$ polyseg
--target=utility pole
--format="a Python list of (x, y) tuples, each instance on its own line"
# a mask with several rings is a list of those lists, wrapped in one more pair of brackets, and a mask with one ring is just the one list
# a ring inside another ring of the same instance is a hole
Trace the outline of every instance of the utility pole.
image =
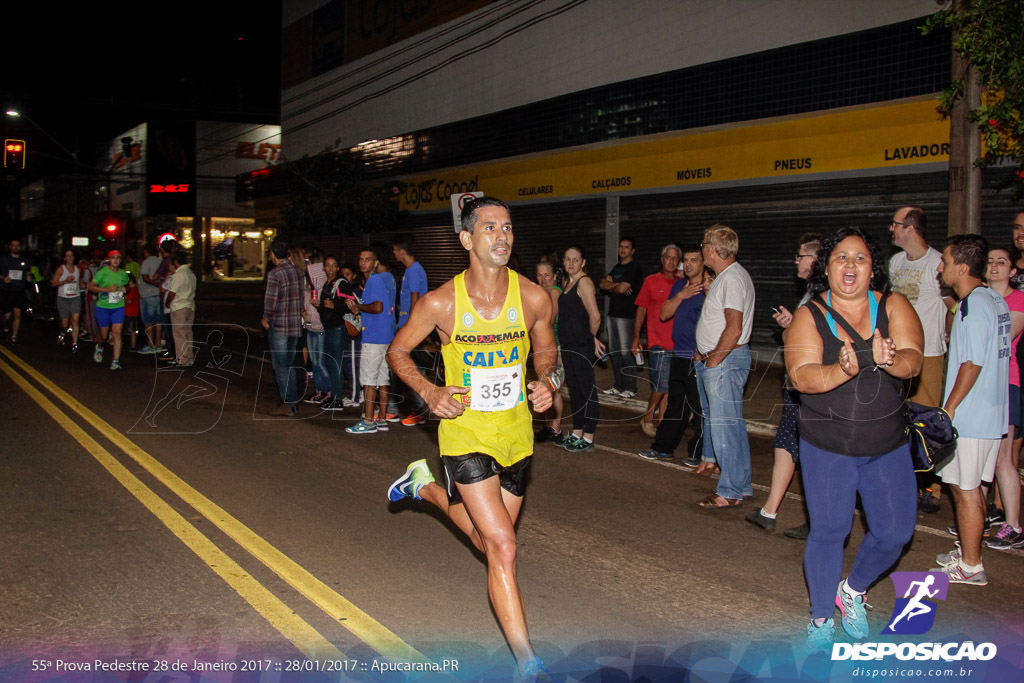
[[(950, 144), (948, 210), (948, 234), (981, 234), (981, 170), (973, 163), (981, 157), (981, 141), (978, 126), (967, 119), (967, 113), (981, 106), (981, 92), (977, 69), (953, 50), (952, 56), (952, 74), (964, 85), (963, 95), (956, 102), (950, 114)], [(970, 0), (954, 0), (954, 11), (959, 11), (970, 4)], [(955, 30), (952, 39), (955, 46), (957, 36)]]

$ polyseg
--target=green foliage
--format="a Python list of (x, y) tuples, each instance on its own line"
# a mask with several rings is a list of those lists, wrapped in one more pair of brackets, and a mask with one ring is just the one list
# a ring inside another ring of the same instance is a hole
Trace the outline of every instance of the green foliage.
[(306, 156), (287, 164), (289, 205), (284, 209), (283, 215), (288, 231), (293, 234), (354, 234), (391, 230), (396, 227), (399, 214), (397, 198), (390, 185), (370, 183), (365, 165), (358, 155), (340, 149), (338, 142), (314, 157)]
[[(968, 118), (979, 126), (984, 145), (983, 157), (975, 162), (980, 167), (998, 166), (1008, 170), (997, 182), (997, 187), (1009, 190), (1014, 201), (1019, 201), (1024, 195), (1024, 58), (1024, 0), (964, 0), (956, 7), (946, 7), (929, 18), (922, 30), (924, 34), (944, 28), (953, 28), (955, 37), (953, 48), (964, 59), (977, 68), (983, 92), (982, 105), (968, 113)], [(954, 74), (954, 80), (939, 97), (939, 111), (948, 117), (954, 105), (964, 94), (963, 74)]]

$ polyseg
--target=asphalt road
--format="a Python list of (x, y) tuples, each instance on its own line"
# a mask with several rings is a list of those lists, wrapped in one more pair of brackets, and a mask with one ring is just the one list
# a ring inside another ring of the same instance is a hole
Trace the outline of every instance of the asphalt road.
[[(276, 391), (262, 340), (237, 328), (199, 328), (200, 360), (190, 371), (157, 368), (153, 357), (126, 354), (121, 373), (93, 363), (88, 343), (76, 357), (56, 346), (54, 324), (30, 320), (14, 349), (0, 348), (0, 518), (5, 533), (0, 568), (0, 680), (55, 680), (57, 662), (180, 662), (182, 680), (198, 680), (197, 667), (244, 661), (270, 668), (246, 678), (223, 674), (215, 680), (279, 680), (307, 661), (371, 668), (321, 675), (330, 680), (406, 680), (398, 674), (379, 674), (372, 664), (398, 660), (457, 660), (459, 679), (509, 680), (513, 662), (487, 601), (485, 564), (458, 532), (421, 501), (386, 502), (386, 488), (411, 460), (426, 457), (439, 477), (435, 423), (358, 437), (343, 432), (357, 412), (321, 413), (306, 404), (296, 418), (268, 418)], [(715, 484), (674, 464), (643, 461), (634, 452), (647, 444), (634, 413), (603, 407), (597, 452), (571, 455), (548, 444), (539, 444), (520, 525), (518, 571), (535, 646), (555, 673), (604, 669), (606, 680), (681, 680), (683, 669), (717, 672), (700, 680), (728, 680), (745, 661), (748, 674), (770, 679), (778, 667), (807, 674), (800, 651), (809, 608), (802, 568), (803, 544), (752, 527), (742, 517), (763, 501), (770, 478), (771, 442), (752, 436), (755, 497), (739, 510), (703, 511), (694, 506)], [(1024, 553), (988, 551), (988, 587), (952, 586), (928, 639), (994, 640), (1020, 651), (1024, 626), (1021, 616)], [(925, 572), (954, 542), (942, 529), (953, 520), (946, 503), (939, 515), (921, 515), (917, 534), (895, 569)], [(872, 633), (883, 628), (896, 600), (891, 583), (885, 578), (870, 591)], [(805, 521), (796, 482), (779, 518), (779, 530)], [(865, 527), (857, 518), (846, 555), (847, 571)]]

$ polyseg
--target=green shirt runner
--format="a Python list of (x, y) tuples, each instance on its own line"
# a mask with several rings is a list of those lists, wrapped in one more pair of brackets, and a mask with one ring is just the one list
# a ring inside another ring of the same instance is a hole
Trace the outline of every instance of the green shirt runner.
[[(94, 279), (97, 286), (102, 288), (112, 286), (125, 287), (129, 282), (128, 273), (122, 269), (115, 271), (111, 271), (107, 266), (98, 271)], [(123, 292), (117, 291), (113, 292), (100, 292), (96, 304), (99, 308), (112, 309), (123, 308), (125, 305)]]

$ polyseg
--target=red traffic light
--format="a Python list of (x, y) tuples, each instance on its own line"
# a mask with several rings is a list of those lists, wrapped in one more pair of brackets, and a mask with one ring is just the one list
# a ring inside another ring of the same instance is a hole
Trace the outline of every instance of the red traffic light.
[(107, 233), (112, 234), (117, 231), (118, 227), (116, 223), (110, 222), (105, 225), (105, 229)]
[(6, 139), (4, 145), (4, 167), (11, 168), (24, 168), (25, 164), (25, 142), (22, 140)]

